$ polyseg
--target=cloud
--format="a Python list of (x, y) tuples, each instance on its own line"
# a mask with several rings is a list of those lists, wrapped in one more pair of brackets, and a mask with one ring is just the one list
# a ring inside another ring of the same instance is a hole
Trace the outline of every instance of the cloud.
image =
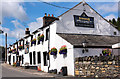
[(28, 17), (21, 3), (22, 2), (2, 2), (2, 15), (3, 19), (5, 17), (12, 17), (16, 19), (18, 19), (22, 21), (24, 21), (28, 20)]
[(32, 32), (39, 28), (43, 25), (43, 21), (42, 17), (40, 17), (36, 19), (36, 22), (32, 22), (28, 24), (30, 31)]
[[(8, 34), (8, 37), (19, 38), (24, 36), (25, 35), (24, 32), (25, 34), (24, 30), (25, 32), (25, 27), (18, 22), (17, 20), (13, 20), (12, 23), (14, 24), (15, 28), (14, 30), (11, 30), (8, 28), (0, 26), (0, 30), (1, 29), (6, 33)], [(22, 27), (22, 28), (21, 29), (21, 27)]]
[(112, 12), (118, 12), (118, 3), (116, 3), (108, 4), (110, 3), (106, 4), (101, 5), (101, 4), (96, 6), (96, 9), (103, 14), (104, 14)]
[[(8, 28), (0, 26), (0, 30), (1, 29), (6, 33), (8, 34), (8, 37), (18, 38), (17, 39), (21, 38), (25, 36), (25, 28), (27, 27), (23, 26), (20, 22), (17, 21), (19, 20), (12, 20), (14, 21), (10, 21), (14, 24), (15, 29), (13, 30), (11, 30)], [(28, 27), (30, 30), (32, 32), (36, 30), (41, 27), (42, 27), (43, 23), (43, 21), (42, 17), (38, 17), (40, 18), (37, 18), (35, 22), (32, 22), (28, 24)]]
[(115, 15), (111, 14), (110, 15), (105, 17), (105, 19), (110, 20), (112, 20), (114, 17), (117, 21), (117, 17)]

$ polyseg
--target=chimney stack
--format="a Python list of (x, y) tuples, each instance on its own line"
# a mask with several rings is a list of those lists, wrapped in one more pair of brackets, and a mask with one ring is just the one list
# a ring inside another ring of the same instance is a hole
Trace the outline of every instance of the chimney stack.
[(29, 28), (26, 28), (25, 35), (30, 35), (30, 33)]
[(47, 17), (47, 13), (45, 13), (45, 16), (43, 18), (43, 27), (48, 25), (52, 23), (53, 21), (58, 20), (60, 20), (58, 18), (54, 17), (53, 13), (51, 17), (49, 13)]

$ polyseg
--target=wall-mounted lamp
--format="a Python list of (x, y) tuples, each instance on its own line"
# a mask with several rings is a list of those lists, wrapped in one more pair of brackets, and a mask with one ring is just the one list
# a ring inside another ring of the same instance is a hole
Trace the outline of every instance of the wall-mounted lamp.
[(87, 47), (87, 43), (88, 43), (85, 39), (82, 43), (83, 47), (82, 53), (88, 52), (88, 49), (85, 47)]

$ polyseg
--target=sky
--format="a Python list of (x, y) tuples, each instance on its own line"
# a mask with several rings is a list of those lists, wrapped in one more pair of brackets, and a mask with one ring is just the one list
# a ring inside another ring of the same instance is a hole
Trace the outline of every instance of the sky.
[[(17, 40), (25, 36), (24, 35), (25, 28), (29, 28), (31, 32), (32, 32), (38, 28), (42, 26), (42, 16), (43, 18), (45, 13), (52, 15), (52, 14), (56, 17), (60, 15), (69, 9), (65, 9), (52, 6), (44, 3), (39, 0), (34, 0), (34, 3), (33, 0), (27, 0), (26, 2), (23, 0), (12, 0), (13, 2), (10, 0), (5, 0), (1, 3), (0, 4), (0, 22), (2, 22), (2, 25), (0, 25), (0, 29), (1, 29), (6, 33), (8, 34), (8, 47), (10, 43), (11, 44), (12, 44)], [(100, 2), (96, 2), (91, 0), (85, 0), (88, 1), (92, 1), (90, 2), (86, 2), (94, 9), (105, 18), (108, 20), (113, 18), (117, 19), (118, 15), (118, 2), (116, 2), (118, 0), (112, 0), (113, 2), (110, 0), (106, 2), (103, 0), (101, 0), (101, 2), (98, 0)], [(57, 2), (54, 1), (56, 0), (52, 0), (54, 2), (50, 2), (50, 3), (58, 6), (71, 8), (83, 0), (76, 0), (76, 2), (75, 2), (72, 0), (68, 0), (68, 2), (64, 2), (64, 0), (57, 0), (55, 1), (59, 1)], [(5, 44), (5, 40), (4, 42), (5, 36), (5, 34), (1, 34), (0, 37), (0, 46), (2, 45), (4, 46)], [(50, 0), (43, 0), (46, 1), (52, 1)]]

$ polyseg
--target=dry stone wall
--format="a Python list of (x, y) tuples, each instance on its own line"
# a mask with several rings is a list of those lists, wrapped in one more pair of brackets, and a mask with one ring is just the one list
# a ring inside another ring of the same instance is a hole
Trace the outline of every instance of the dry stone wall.
[(75, 74), (76, 76), (85, 77), (113, 77), (111, 78), (115, 77), (113, 78), (117, 77), (120, 77), (120, 56), (98, 56), (100, 57), (94, 56), (96, 57), (91, 56), (89, 57), (80, 57), (75, 59)]

